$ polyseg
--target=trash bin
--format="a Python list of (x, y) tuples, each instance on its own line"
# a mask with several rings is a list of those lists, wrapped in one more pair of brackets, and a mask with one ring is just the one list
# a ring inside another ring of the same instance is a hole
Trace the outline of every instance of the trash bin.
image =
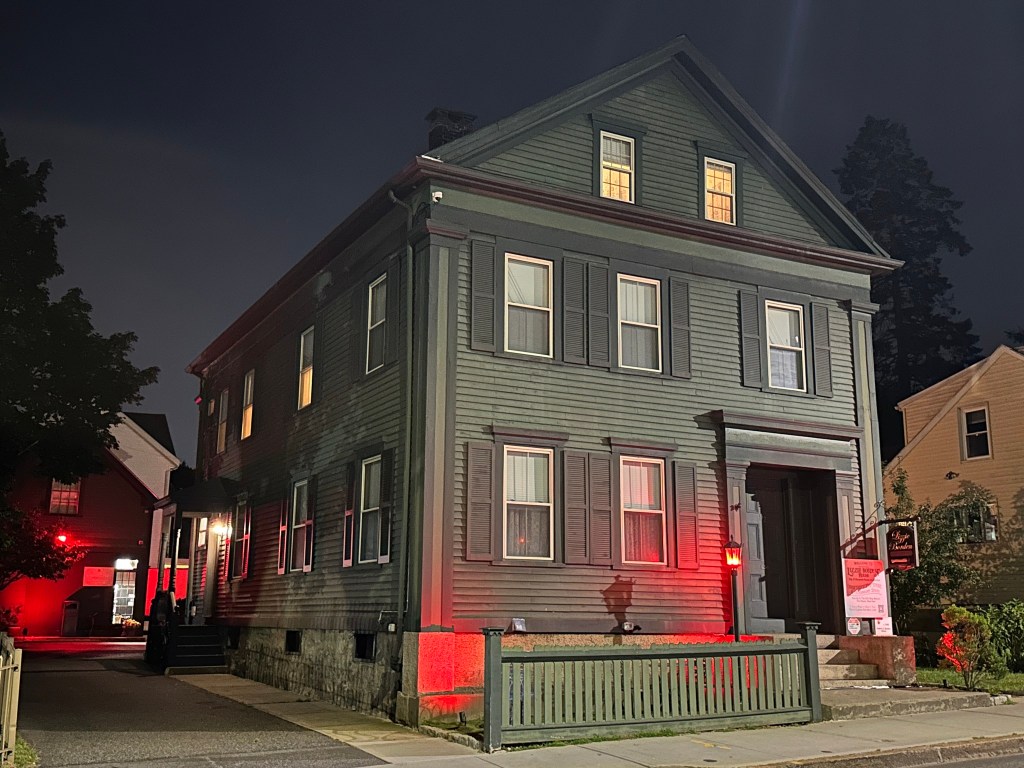
[(77, 634), (78, 627), (79, 605), (78, 601), (72, 600), (67, 600), (63, 602), (63, 607), (61, 629), (61, 636), (73, 636)]

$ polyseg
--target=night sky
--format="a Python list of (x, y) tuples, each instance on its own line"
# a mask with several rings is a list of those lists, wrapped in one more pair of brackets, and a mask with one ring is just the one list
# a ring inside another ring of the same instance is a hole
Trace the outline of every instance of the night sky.
[(80, 286), (94, 306), (94, 323), (102, 333), (133, 329), (139, 336), (134, 362), (162, 368), (159, 383), (145, 390), (144, 410), (168, 413), (179, 457), (194, 461), (197, 380), (182, 369), (220, 332), (369, 194), (426, 147), (426, 112), (438, 105), (474, 112), (481, 126), (686, 34), (809, 166), (835, 190), (834, 170), (867, 113), (907, 123), (915, 149), (961, 201), (963, 230), (975, 251), (945, 261), (958, 308), (974, 322), (986, 353), (1003, 340), (1003, 330), (1024, 324), (1019, 296), (1024, 275), (1019, 238), (1012, 231), (1024, 212), (1024, 2), (952, 2), (688, 2), (409, 2), (59, 3), (6, 1), (0, 8), (0, 125), (12, 155), (53, 162), (48, 209), (68, 217), (58, 245), (66, 273), (55, 289)]

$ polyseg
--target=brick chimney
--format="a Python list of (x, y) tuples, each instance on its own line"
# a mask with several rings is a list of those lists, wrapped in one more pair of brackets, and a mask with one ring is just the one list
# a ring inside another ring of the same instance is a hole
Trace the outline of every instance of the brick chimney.
[(428, 151), (459, 138), (473, 131), (476, 115), (461, 111), (435, 107), (425, 118), (430, 124), (428, 136)]

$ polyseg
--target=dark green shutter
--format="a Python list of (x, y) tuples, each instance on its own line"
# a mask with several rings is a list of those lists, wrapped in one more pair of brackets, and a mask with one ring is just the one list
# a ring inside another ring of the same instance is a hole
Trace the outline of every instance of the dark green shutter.
[(492, 443), (473, 441), (468, 444), (467, 490), (466, 549), (466, 560), (493, 560), (493, 554), (495, 493), (494, 488), (494, 447)]
[(677, 540), (677, 560), (679, 568), (690, 568), (699, 566), (697, 505), (696, 498), (696, 469), (694, 465), (673, 461), (674, 475), (675, 509)]
[(610, 350), (611, 326), (609, 270), (605, 265), (589, 264), (587, 285), (588, 297), (588, 360), (590, 365), (606, 367), (610, 365)]
[(612, 487), (612, 456), (599, 454), (589, 454), (589, 488), (590, 514), (589, 532), (590, 562), (596, 565), (611, 565), (613, 548), (612, 540), (613, 520)]
[(586, 564), (590, 562), (588, 526), (589, 528), (588, 479), (588, 454), (579, 452), (567, 451), (563, 454), (564, 511), (565, 521), (565, 563), (570, 564)]
[(814, 303), (811, 306), (813, 360), (814, 376), (814, 390), (816, 395), (830, 397), (833, 393), (831, 363), (831, 350), (829, 324), (829, 310), (826, 304)]
[(685, 378), (691, 377), (691, 342), (689, 282), (676, 278), (670, 278), (669, 284), (670, 292), (670, 309), (671, 331), (670, 347), (671, 351), (671, 376)]
[(394, 450), (384, 450), (381, 455), (381, 474), (379, 499), (380, 513), (378, 563), (390, 563), (394, 489)]
[(563, 269), (563, 355), (566, 362), (586, 364), (588, 359), (587, 348), (587, 263), (566, 258)]
[(740, 291), (739, 296), (741, 343), (742, 373), (742, 382), (744, 386), (755, 387), (763, 387), (762, 359), (763, 351), (763, 343), (760, 331), (760, 301), (756, 292), (746, 291)]
[(495, 248), (493, 244), (474, 240), (471, 245), (471, 349), (494, 352), (496, 348), (495, 329), (496, 299), (495, 283), (496, 271)]

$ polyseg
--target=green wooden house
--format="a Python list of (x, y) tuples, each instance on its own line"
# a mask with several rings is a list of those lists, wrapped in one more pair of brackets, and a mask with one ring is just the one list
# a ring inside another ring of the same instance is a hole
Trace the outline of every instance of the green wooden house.
[(846, 633), (842, 559), (875, 556), (874, 514), (882, 497), (872, 368), (870, 278), (897, 266), (684, 37), (490, 126), (472, 130), (470, 114), (433, 111), (432, 146), (394, 175), (202, 352), (188, 368), (202, 381), (199, 472), (214, 495), (182, 515), (200, 518), (192, 579), (196, 619), (226, 626), (233, 672), (412, 722), (478, 706), (484, 626), (517, 631), (529, 643), (676, 642), (733, 630), (731, 586), (722, 548), (730, 538), (743, 545), (738, 627), (744, 633), (781, 633), (811, 619), (829, 633)]

